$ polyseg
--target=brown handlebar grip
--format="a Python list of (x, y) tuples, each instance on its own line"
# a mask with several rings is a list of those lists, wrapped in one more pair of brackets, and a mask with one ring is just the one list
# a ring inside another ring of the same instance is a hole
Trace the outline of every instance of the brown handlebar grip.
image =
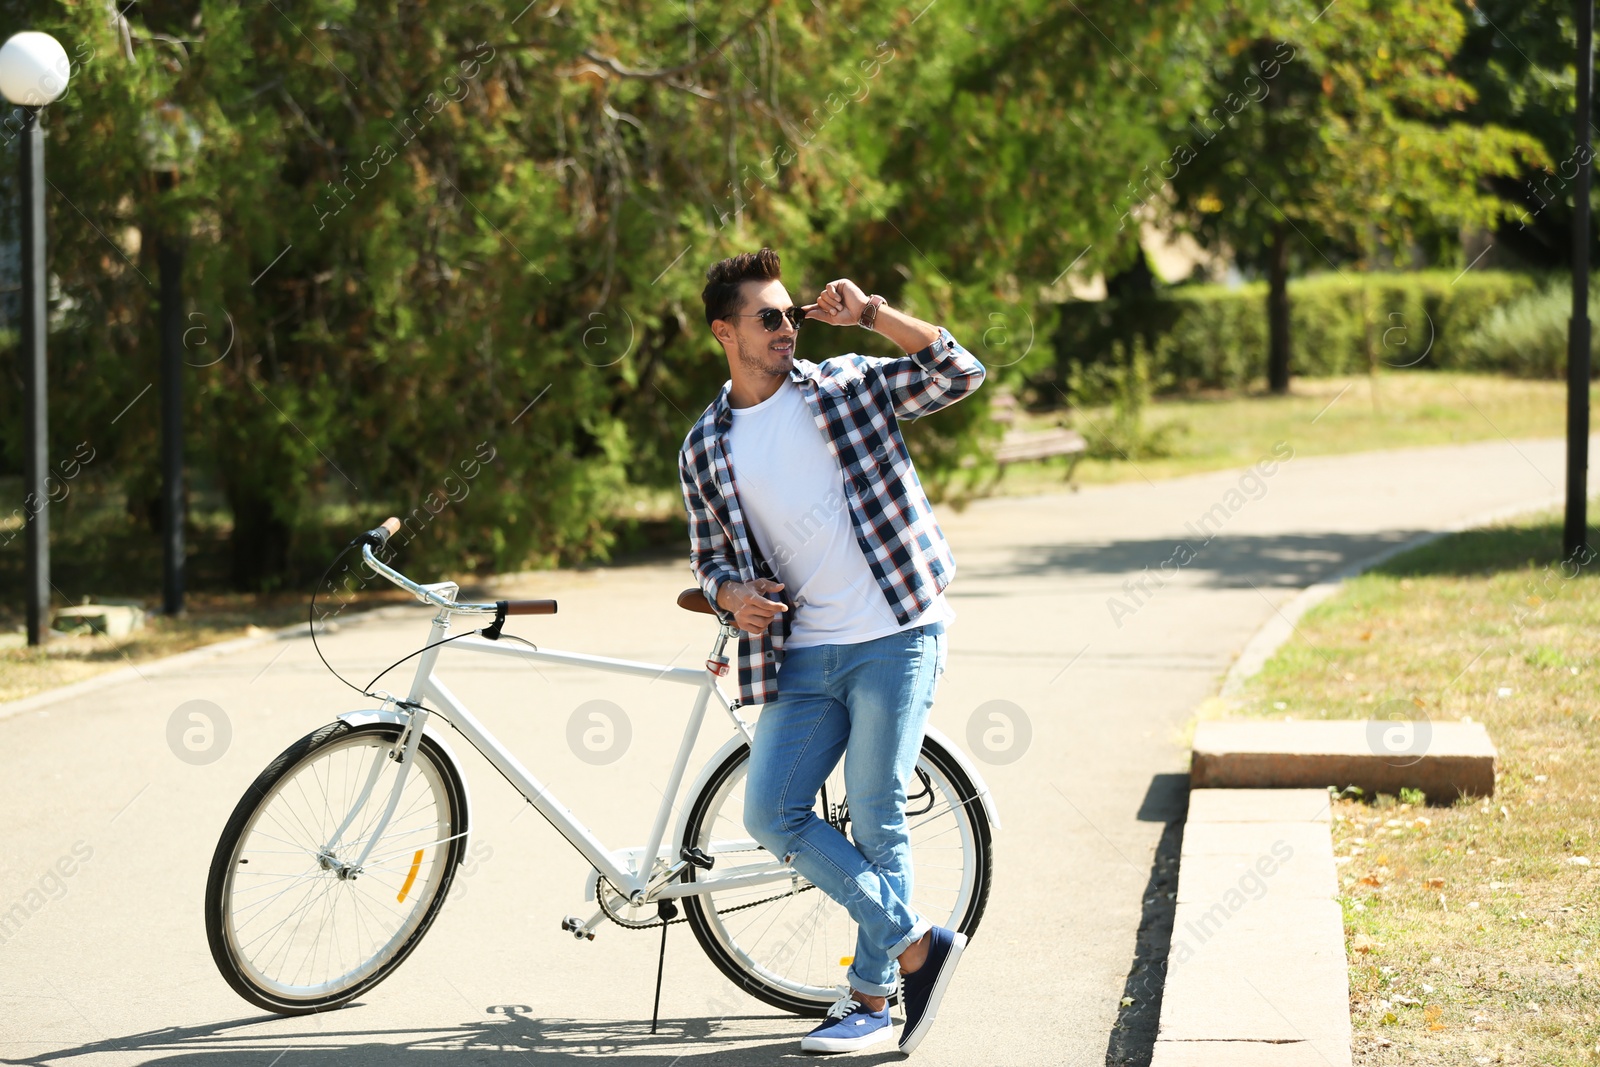
[(536, 599), (532, 600), (510, 600), (506, 602), (506, 615), (552, 615), (557, 613), (557, 601), (552, 599)]
[(368, 531), (351, 544), (364, 543), (370, 548), (383, 550), (392, 536), (402, 529), (402, 522), (397, 517), (390, 517), (380, 525)]

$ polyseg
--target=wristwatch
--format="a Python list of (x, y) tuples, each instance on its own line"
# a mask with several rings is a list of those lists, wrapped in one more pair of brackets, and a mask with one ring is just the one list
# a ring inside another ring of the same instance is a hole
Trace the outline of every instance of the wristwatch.
[(858, 320), (858, 324), (865, 329), (873, 330), (878, 309), (886, 302), (882, 296), (874, 294), (869, 297)]

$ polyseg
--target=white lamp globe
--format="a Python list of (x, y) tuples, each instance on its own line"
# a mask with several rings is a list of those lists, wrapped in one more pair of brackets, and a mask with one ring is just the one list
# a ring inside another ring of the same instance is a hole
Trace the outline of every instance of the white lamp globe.
[(13, 35), (0, 46), (0, 94), (14, 104), (32, 107), (41, 107), (56, 101), (66, 90), (71, 72), (70, 61), (62, 45), (48, 34), (36, 31), (22, 31)]

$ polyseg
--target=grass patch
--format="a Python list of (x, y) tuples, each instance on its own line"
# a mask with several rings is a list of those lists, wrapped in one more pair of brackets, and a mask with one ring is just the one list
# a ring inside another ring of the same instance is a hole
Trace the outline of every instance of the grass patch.
[(1336, 802), (1333, 827), (1349, 956), (1356, 1063), (1592, 1065), (1600, 1060), (1600, 708), (1595, 685), (1600, 666), (1600, 560), (1562, 570), (1559, 516), (1547, 515), (1440, 539), (1349, 582), (1340, 595), (1308, 612), (1294, 638), (1251, 681), (1230, 714), (1276, 718), (1367, 718), (1388, 701), (1409, 701), (1431, 719), (1484, 722), (1502, 756), (1496, 794), (1489, 800), (1382, 796)]
[[(1262, 393), (1216, 393), (1186, 398), (1156, 398), (1145, 410), (1145, 424), (1152, 432), (1169, 425), (1172, 456), (1131, 461), (1084, 458), (1073, 479), (1085, 485), (1167, 477), (1246, 466), (1269, 454), (1275, 441), (1288, 441), (1301, 457), (1512, 438), (1559, 437), (1565, 433), (1565, 383), (1450, 372), (1391, 371), (1372, 376), (1293, 379), (1291, 393), (1281, 398)], [(1004, 496), (1060, 490), (1066, 467), (1065, 459), (1013, 464), (994, 490)], [(1092, 442), (1101, 432), (1114, 433), (1109, 409), (1073, 412), (1066, 421)], [(1062, 413), (1028, 416), (1023, 425), (1043, 429), (1061, 422)]]
[[(94, 634), (54, 637), (41, 647), (27, 647), (24, 632), (24, 578), (26, 558), (17, 515), (0, 519), (0, 668), (0, 702), (19, 699), (47, 689), (78, 682), (116, 668), (139, 664), (204, 645), (306, 621), (313, 578), (299, 579), (282, 591), (256, 594), (229, 592), (228, 513), (195, 500), (185, 537), (188, 563), (184, 614), (174, 619), (160, 614), (162, 567), (160, 535), (142, 518), (130, 515), (122, 491), (85, 477), (66, 501), (51, 506), (51, 577), (54, 608), (107, 598), (139, 601), (147, 613), (144, 628), (119, 639)], [(411, 599), (385, 582), (349, 595), (346, 613)], [(359, 526), (354, 516), (330, 514), (327, 527), (346, 539)]]
[[(120, 667), (139, 664), (218, 641), (264, 633), (272, 629), (307, 621), (309, 593), (258, 594), (190, 594), (186, 598), (186, 614), (175, 618), (149, 613), (143, 629), (120, 638), (77, 634), (54, 637), (42, 647), (27, 647), (22, 633), (8, 633), (0, 637), (0, 702), (19, 699), (54, 687), (71, 684)], [(349, 618), (360, 611), (390, 603), (413, 603), (412, 599), (386, 583), (386, 588), (352, 595), (340, 618)], [(145, 602), (148, 610), (159, 605), (159, 597)], [(326, 632), (319, 623), (318, 636)]]

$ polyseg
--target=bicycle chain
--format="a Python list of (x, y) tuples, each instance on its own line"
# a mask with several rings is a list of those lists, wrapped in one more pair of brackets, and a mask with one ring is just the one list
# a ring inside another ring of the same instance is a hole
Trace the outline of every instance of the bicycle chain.
[[(730, 914), (789, 896), (795, 895), (817, 888), (813, 883), (800, 888), (716, 912), (718, 916)], [(664, 924), (658, 919), (645, 925), (630, 925), (619, 922), (612, 917), (613, 924), (627, 930), (653, 930), (659, 928)], [(687, 922), (687, 915), (665, 921), (667, 925)], [(611, 918), (608, 911), (607, 917)]]

